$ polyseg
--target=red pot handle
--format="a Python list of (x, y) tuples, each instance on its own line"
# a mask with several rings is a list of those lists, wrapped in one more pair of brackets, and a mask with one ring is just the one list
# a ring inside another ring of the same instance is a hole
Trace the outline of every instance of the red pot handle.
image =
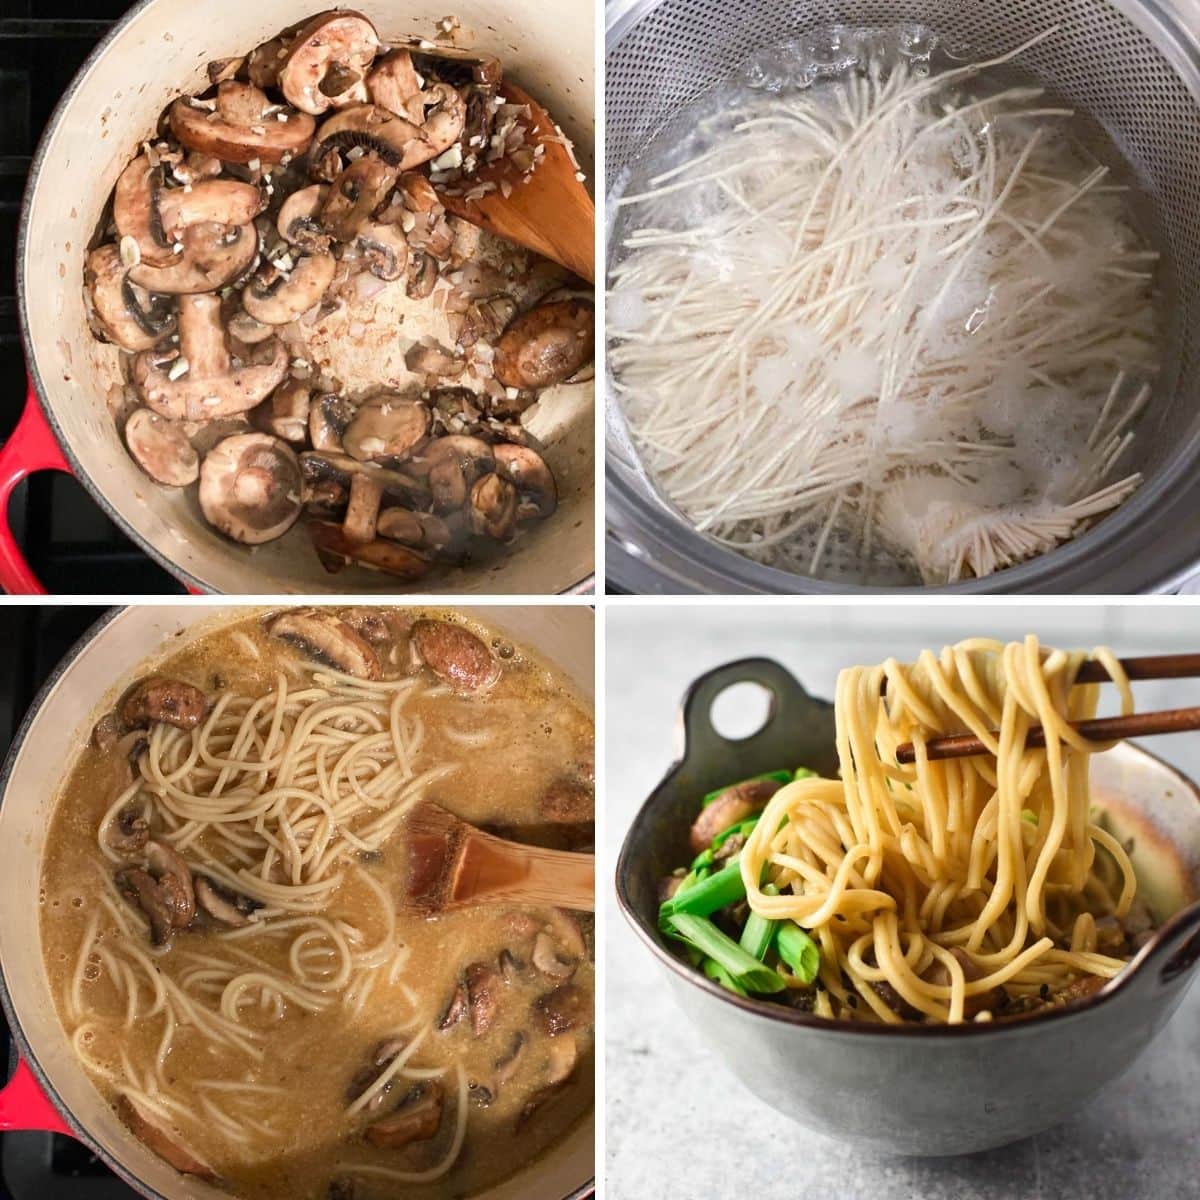
[(0, 1090), (0, 1131), (30, 1130), (54, 1132), (73, 1136), (72, 1131), (47, 1096), (25, 1061), (21, 1058), (9, 1083)]
[(17, 543), (8, 521), (8, 509), (13, 489), (28, 476), (41, 470), (57, 470), (70, 474), (71, 470), (43, 413), (31, 382), (22, 415), (12, 435), (0, 450), (0, 589), (10, 594), (27, 594), (44, 595), (47, 591), (34, 573)]

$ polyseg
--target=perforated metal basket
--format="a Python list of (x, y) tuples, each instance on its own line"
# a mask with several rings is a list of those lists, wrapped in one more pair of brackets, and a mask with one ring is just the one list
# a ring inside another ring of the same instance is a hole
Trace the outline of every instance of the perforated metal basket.
[[(1137, 174), (1149, 209), (1146, 220), (1163, 255), (1169, 352), (1152, 406), (1142, 421), (1131, 465), (1144, 472), (1147, 481), (1128, 503), (1081, 537), (1034, 561), (991, 576), (938, 590), (957, 592), (1080, 592), (1129, 593), (1173, 590), (1200, 567), (1200, 0), (876, 0), (800, 3), (759, 0), (615, 0), (607, 7), (606, 178), (611, 197), (645, 145), (678, 110), (730, 74), (754, 52), (838, 23), (859, 27), (884, 27), (915, 21), (971, 48), (971, 57), (983, 58), (1012, 49), (1038, 31), (1057, 25), (1058, 33), (1021, 56), (1023, 69), (1105, 131)], [(608, 560), (610, 581), (637, 592), (842, 592), (859, 590), (758, 565), (699, 535), (652, 490), (627, 442), (610, 387), (607, 444)]]

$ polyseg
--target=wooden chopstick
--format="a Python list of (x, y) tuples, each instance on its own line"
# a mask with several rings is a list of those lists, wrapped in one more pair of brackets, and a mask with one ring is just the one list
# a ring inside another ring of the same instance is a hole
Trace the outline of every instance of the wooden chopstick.
[[(1077, 723), (1073, 727), (1086, 738), (1099, 741), (1121, 740), (1127, 738), (1196, 730), (1200, 728), (1200, 706), (1106, 718), (1099, 718)], [(1121, 659), (1121, 664), (1130, 680), (1168, 679), (1200, 676), (1200, 654), (1177, 654)], [(930, 740), (926, 745), (926, 755), (930, 760), (968, 757), (988, 752), (981, 740), (972, 734), (960, 734)], [(1089, 660), (1082, 664), (1076, 676), (1075, 683), (1097, 683), (1110, 681), (1110, 676), (1101, 662)], [(897, 762), (907, 764), (916, 761), (912, 743), (903, 743), (897, 749)], [(1026, 744), (1035, 747), (1045, 746), (1044, 729), (1035, 726), (1027, 733)]]

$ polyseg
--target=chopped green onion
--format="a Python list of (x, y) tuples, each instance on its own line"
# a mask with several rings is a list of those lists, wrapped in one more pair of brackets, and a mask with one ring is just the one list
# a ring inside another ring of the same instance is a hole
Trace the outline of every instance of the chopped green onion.
[(705, 916), (745, 898), (746, 892), (742, 878), (740, 861), (736, 858), (720, 870), (690, 887), (680, 889), (660, 907), (659, 919), (660, 927), (670, 918), (679, 913)]
[(791, 777), (792, 781), (808, 778), (813, 778), (817, 777), (817, 773), (809, 768), (803, 767), (796, 768)]
[(700, 853), (693, 861), (691, 865), (690, 870), (694, 872), (699, 871), (712, 866), (714, 861), (714, 851), (711, 846)]
[(782, 961), (790, 968), (797, 979), (806, 984), (810, 984), (817, 978), (820, 962), (820, 951), (816, 943), (805, 930), (792, 921), (788, 920), (781, 923), (775, 938), (775, 947)]
[(749, 992), (772, 993), (783, 990), (786, 986), (784, 979), (774, 970), (755, 959), (705, 917), (682, 912), (670, 916), (667, 932), (694, 946), (722, 967), (730, 976), (732, 981)]
[[(764, 960), (773, 942), (779, 922), (752, 911), (747, 920), (740, 938), (740, 946), (760, 961)], [(778, 895), (778, 889), (772, 884), (765, 884), (762, 890), (767, 895)]]
[(718, 849), (731, 837), (740, 833), (748, 835), (758, 823), (759, 816), (757, 815), (736, 823), (717, 835), (712, 841), (710, 849), (714, 851)]
[(732, 992), (743, 997), (748, 996), (746, 991), (715, 959), (700, 956), (700, 968), (707, 977), (717, 982), (723, 987)]
[(706, 794), (703, 798), (701, 806), (706, 807), (731, 787), (740, 786), (741, 784), (768, 780), (774, 780), (782, 784), (790, 782), (793, 777), (791, 771), (781, 770), (763, 774), (722, 786)]
[(1021, 820), (1036, 826), (1038, 823), (1038, 815), (1029, 809), (1023, 809), (1021, 815)]

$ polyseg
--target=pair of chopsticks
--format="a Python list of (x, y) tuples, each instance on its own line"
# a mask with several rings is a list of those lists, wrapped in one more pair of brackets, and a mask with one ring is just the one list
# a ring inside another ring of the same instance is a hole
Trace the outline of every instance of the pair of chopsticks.
[[(1200, 729), (1200, 706), (1106, 718), (1100, 718), (1075, 723), (1072, 728), (1089, 740), (1106, 741)], [(1179, 654), (1125, 659), (1120, 661), (1130, 681), (1200, 677), (1200, 654)], [(988, 752), (978, 736), (967, 734), (932, 739), (926, 745), (926, 757), (932, 760), (968, 757)], [(1111, 679), (1102, 663), (1090, 660), (1081, 664), (1075, 683), (1103, 683)], [(912, 743), (903, 743), (897, 749), (898, 763), (911, 763), (916, 760)], [(1034, 726), (1027, 734), (1026, 745), (1037, 747), (1045, 745), (1044, 729)]]

